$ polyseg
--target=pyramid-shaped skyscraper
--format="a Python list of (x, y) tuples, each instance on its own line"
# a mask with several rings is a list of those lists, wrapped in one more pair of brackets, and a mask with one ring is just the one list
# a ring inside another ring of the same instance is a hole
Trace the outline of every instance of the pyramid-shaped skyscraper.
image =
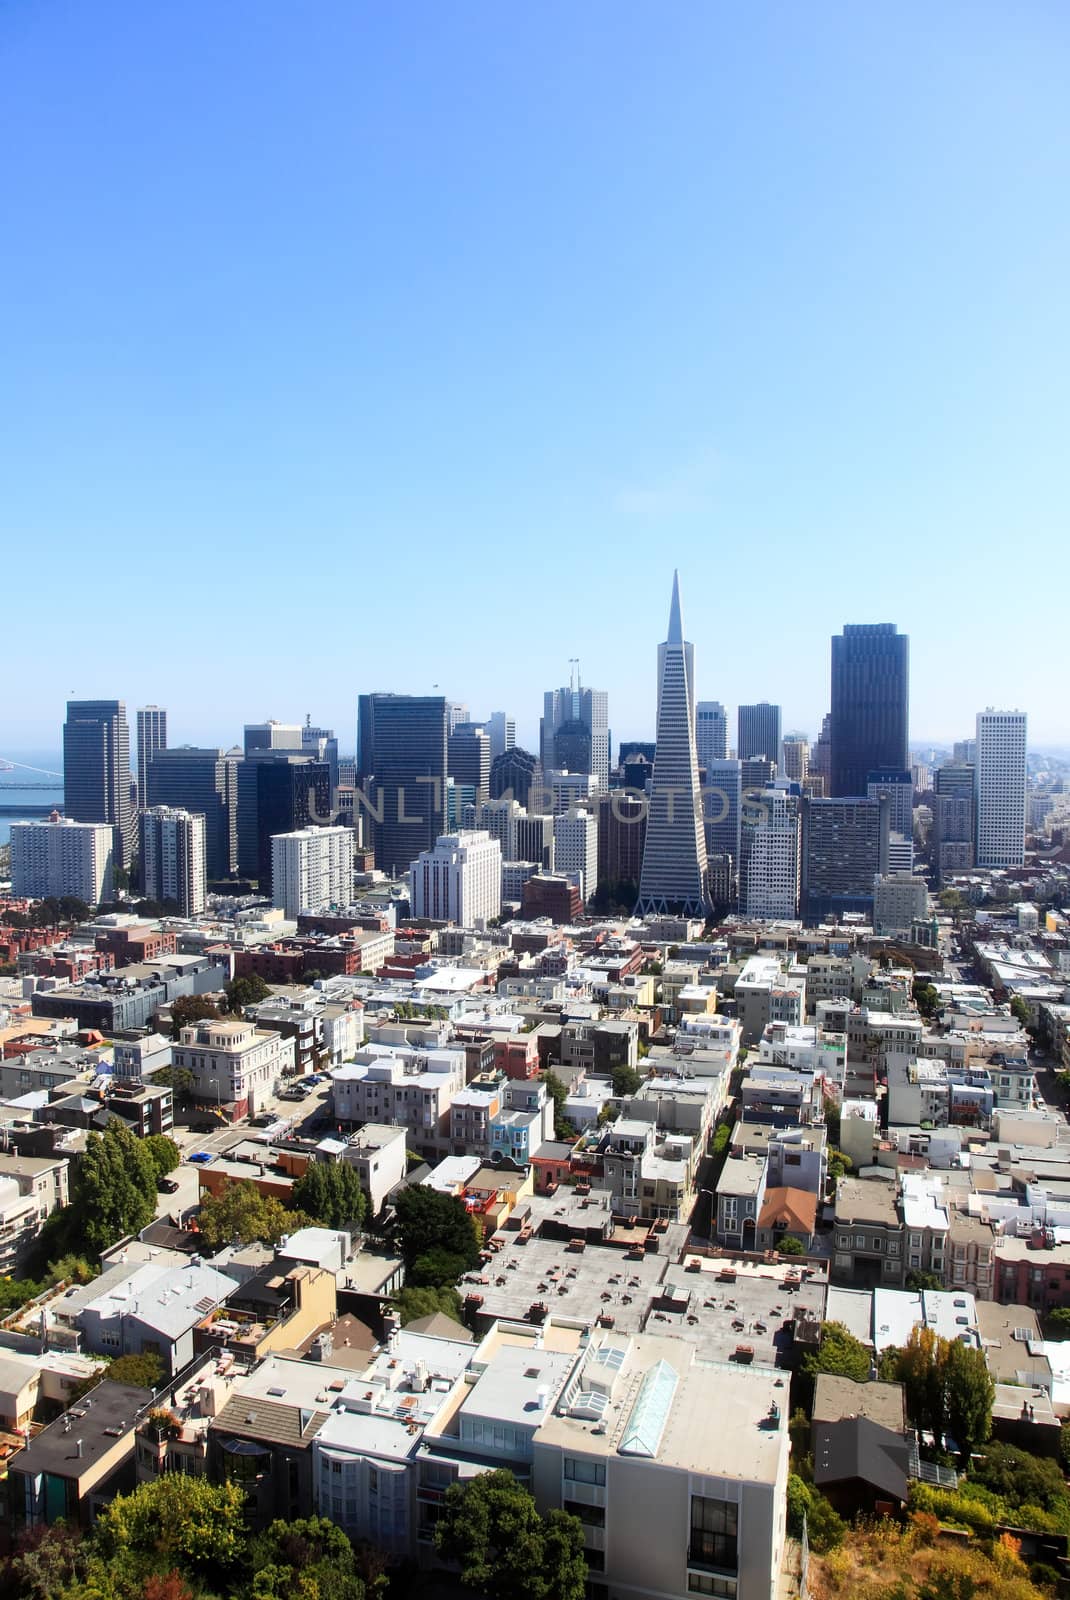
[(706, 882), (707, 863), (696, 750), (693, 646), (684, 640), (678, 574), (674, 574), (667, 640), (658, 649), (657, 737), (637, 913), (643, 915), (672, 914), (705, 917), (710, 910)]

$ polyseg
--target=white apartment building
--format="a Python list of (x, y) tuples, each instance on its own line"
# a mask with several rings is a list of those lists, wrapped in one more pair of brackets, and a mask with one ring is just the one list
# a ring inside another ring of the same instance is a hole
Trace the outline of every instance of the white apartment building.
[(92, 906), (111, 898), (113, 891), (113, 853), (114, 831), (111, 825), (71, 821), (54, 814), (50, 820), (12, 823), (10, 831), (12, 886), (14, 895), (37, 899), (48, 897), (73, 896)]
[(422, 852), (410, 869), (410, 888), (414, 917), (457, 924), (469, 928), (478, 928), (498, 917), (501, 910), (502, 851), (499, 842), (484, 830), (464, 830), (440, 837), (432, 849)]
[(744, 859), (741, 886), (741, 908), (746, 915), (764, 919), (794, 919), (798, 912), (800, 877), (800, 817), (798, 800), (780, 786), (763, 789), (757, 803), (760, 815), (756, 826), (746, 825), (744, 832)]
[(1026, 755), (1027, 719), (1024, 712), (996, 711), (990, 708), (977, 715), (975, 783), (976, 866), (987, 868), (1007, 868), (1024, 865), (1027, 767)]
[(581, 898), (586, 902), (594, 895), (598, 880), (598, 818), (595, 812), (573, 811), (555, 815), (553, 825), (555, 870), (560, 874), (578, 876)]
[(331, 1115), (338, 1123), (358, 1127), (370, 1123), (407, 1127), (413, 1146), (421, 1151), (447, 1153), (450, 1147), (450, 1107), (453, 1099), (465, 1086), (465, 1051), (457, 1049), (400, 1049), (371, 1045), (359, 1050), (355, 1060), (331, 1071)]
[(262, 1110), (277, 1081), (295, 1070), (295, 1040), (273, 1031), (260, 1029), (248, 1022), (226, 1019), (209, 1019), (183, 1028), (173, 1051), (173, 1066), (191, 1071), (194, 1080), (193, 1093), (201, 1101), (218, 1107), (236, 1120)]
[(205, 817), (182, 809), (160, 806), (142, 812), (140, 819), (140, 845), (144, 892), (151, 900), (176, 900), (184, 917), (198, 916), (205, 910), (206, 898)]
[(595, 804), (599, 790), (599, 781), (596, 775), (564, 770), (550, 770), (544, 776), (549, 790), (552, 812), (555, 817), (580, 807)]
[(272, 887), (273, 905), (282, 909), (287, 917), (294, 918), (302, 912), (318, 913), (335, 906), (346, 906), (352, 901), (355, 834), (354, 829), (338, 826), (308, 828), (272, 837)]

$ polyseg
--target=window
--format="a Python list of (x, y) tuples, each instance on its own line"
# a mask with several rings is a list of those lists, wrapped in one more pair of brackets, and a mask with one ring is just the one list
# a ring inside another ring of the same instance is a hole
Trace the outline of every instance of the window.
[(733, 1502), (700, 1496), (691, 1496), (691, 1525), (687, 1564), (734, 1571), (737, 1567), (738, 1506)]
[(865, 1237), (862, 1233), (855, 1236), (855, 1249), (865, 1249)]
[(600, 1486), (604, 1486), (606, 1481), (606, 1472), (605, 1463), (575, 1458), (563, 1457), (563, 1475), (566, 1480)]
[(688, 1592), (695, 1594), (722, 1597), (735, 1597), (737, 1593), (737, 1584), (734, 1580), (693, 1573), (688, 1573)]
[(606, 1513), (604, 1506), (588, 1505), (565, 1498), (562, 1503), (564, 1511), (575, 1516), (582, 1522), (592, 1527), (605, 1527)]

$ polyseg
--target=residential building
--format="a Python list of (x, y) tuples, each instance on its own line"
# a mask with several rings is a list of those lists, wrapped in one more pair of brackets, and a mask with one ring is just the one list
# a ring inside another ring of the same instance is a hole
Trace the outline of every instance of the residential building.
[(284, 911), (287, 918), (295, 918), (302, 912), (317, 913), (351, 903), (353, 887), (355, 832), (349, 827), (328, 826), (305, 828), (271, 837), (272, 868), (271, 873), (272, 903)]
[(238, 772), (241, 762), (238, 752), (229, 753), (219, 748), (185, 747), (155, 749), (143, 781), (139, 776), (139, 791), (143, 805), (151, 808), (166, 806), (202, 815), (205, 823), (205, 869), (209, 880), (218, 881), (230, 876), (238, 866)]
[(49, 992), (36, 990), (32, 998), (33, 1016), (74, 1018), (79, 1028), (94, 1029), (106, 1036), (147, 1026), (162, 1007), (185, 995), (212, 993), (221, 989), (230, 975), (229, 968), (212, 959), (192, 956), (162, 956), (159, 960), (126, 967), (115, 973), (99, 973), (83, 982)]
[(135, 1428), (154, 1400), (152, 1389), (111, 1382), (101, 1384), (94, 1390), (92, 1407), (78, 1407), (82, 1414), (76, 1418), (66, 1411), (7, 1459), (7, 1512), (16, 1526), (34, 1528), (59, 1522), (88, 1530), (98, 1500), (111, 1498), (119, 1487), (134, 1487)]
[(696, 709), (696, 750), (699, 768), (708, 768), (712, 762), (725, 760), (727, 756), (727, 716), (724, 706), (719, 702), (697, 702)]
[(678, 574), (674, 575), (667, 639), (658, 650), (657, 739), (637, 910), (639, 915), (675, 913), (705, 917), (709, 909), (706, 882), (706, 851), (695, 742), (693, 646), (684, 640)]
[(466, 928), (483, 927), (501, 914), (502, 849), (499, 842), (483, 830), (462, 831), (439, 838), (432, 849), (423, 851), (413, 863), (409, 877), (413, 915), (418, 918), (455, 923)]
[(908, 939), (915, 925), (926, 921), (929, 914), (929, 902), (927, 885), (924, 879), (910, 874), (891, 873), (878, 879), (874, 890), (874, 930), (876, 934)]
[(558, 925), (568, 925), (578, 920), (584, 910), (579, 884), (564, 875), (538, 872), (523, 884), (522, 916), (527, 920), (538, 920), (544, 917)]
[(555, 869), (561, 875), (576, 877), (582, 899), (586, 902), (594, 895), (598, 882), (598, 814), (580, 810), (571, 810), (553, 817), (554, 857)]
[(115, 1358), (125, 1355), (150, 1354), (159, 1357), (165, 1377), (173, 1377), (192, 1361), (194, 1354), (194, 1330), (205, 1316), (226, 1301), (238, 1286), (237, 1279), (204, 1264), (175, 1267), (149, 1260), (135, 1269), (124, 1281), (106, 1289), (82, 1307), (78, 1320), (86, 1350)]
[(1027, 766), (1026, 752), (1027, 718), (1024, 712), (995, 711), (990, 708), (976, 716), (975, 816), (976, 838), (975, 859), (977, 867), (1001, 869), (1023, 866), (1024, 861)]
[(171, 900), (177, 902), (182, 917), (197, 917), (204, 911), (206, 902), (205, 818), (201, 815), (159, 805), (140, 814), (140, 845), (143, 888), (147, 897), (158, 901)]
[(763, 702), (756, 704), (739, 706), (737, 717), (737, 757), (742, 761), (763, 757), (774, 764), (774, 777), (780, 767), (781, 755), (781, 709), (779, 705)]
[(938, 882), (942, 883), (950, 874), (971, 869), (974, 864), (974, 845), (975, 831), (974, 808), (975, 767), (966, 763), (947, 763), (934, 772), (932, 843), (932, 854)]
[(183, 1028), (172, 1052), (174, 1067), (189, 1071), (193, 1077), (193, 1094), (204, 1103), (214, 1105), (234, 1121), (254, 1114), (265, 1107), (278, 1082), (295, 1071), (295, 1041), (274, 1030), (260, 1029), (247, 1022), (229, 1019), (209, 1019)]
[(806, 985), (805, 971), (786, 973), (776, 957), (754, 956), (747, 960), (735, 983), (737, 1014), (742, 1031), (742, 1043), (747, 1046), (756, 1045), (770, 1024), (781, 1023), (791, 1027), (801, 1026), (805, 1017)]
[(331, 1071), (331, 1105), (333, 1118), (343, 1126), (358, 1127), (368, 1122), (407, 1127), (414, 1147), (421, 1151), (444, 1154), (450, 1150), (450, 1110), (453, 1097), (465, 1087), (465, 1052), (457, 1049), (392, 1049), (381, 1046), (367, 1046), (358, 1052), (355, 1060)]
[(141, 809), (147, 808), (147, 777), (148, 765), (157, 752), (167, 747), (167, 708), (151, 705), (137, 709), (136, 715), (137, 737), (137, 772), (138, 798)]
[(784, 781), (767, 786), (749, 801), (741, 835), (740, 884), (740, 907), (745, 915), (765, 919), (793, 919), (798, 915), (800, 872), (800, 801)]
[(113, 845), (115, 865), (129, 867), (134, 840), (134, 814), (131, 799), (130, 746), (125, 704), (121, 701), (72, 701), (67, 702), (67, 719), (64, 725), (64, 811), (72, 821), (110, 824), (113, 829)]
[(843, 634), (832, 638), (830, 738), (831, 797), (863, 797), (870, 773), (905, 771), (909, 765), (908, 714), (908, 639), (889, 624), (844, 625)]
[(889, 834), (889, 805), (887, 799), (806, 797), (803, 807), (802, 842), (802, 910), (807, 922), (818, 922), (834, 914), (852, 913), (872, 914), (875, 879), (887, 871)]
[(407, 1171), (406, 1148), (406, 1131), (404, 1127), (367, 1122), (359, 1131), (350, 1135), (342, 1156), (356, 1171), (369, 1204), (369, 1216), (376, 1217), (381, 1213), (389, 1195), (403, 1180)]
[(12, 823), (10, 829), (12, 888), (15, 895), (35, 899), (73, 895), (92, 907), (113, 896), (114, 829), (108, 824), (73, 821), (54, 813), (50, 820)]

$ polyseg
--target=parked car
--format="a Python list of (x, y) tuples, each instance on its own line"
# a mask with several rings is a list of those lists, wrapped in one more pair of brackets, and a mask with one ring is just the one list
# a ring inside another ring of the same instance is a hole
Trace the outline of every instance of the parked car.
[(179, 1190), (180, 1184), (175, 1180), (168, 1177), (162, 1177), (158, 1182), (157, 1187), (158, 1191), (167, 1194), (174, 1194)]
[(213, 1154), (209, 1152), (194, 1152), (187, 1157), (188, 1163), (199, 1164), (209, 1164), (214, 1158)]

